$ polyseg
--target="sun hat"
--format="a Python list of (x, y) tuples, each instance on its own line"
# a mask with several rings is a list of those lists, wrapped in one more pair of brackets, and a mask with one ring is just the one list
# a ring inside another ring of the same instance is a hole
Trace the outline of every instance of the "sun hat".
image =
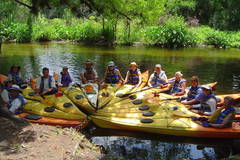
[(212, 90), (212, 87), (208, 85), (202, 85), (201, 88), (204, 89), (208, 90)]
[(108, 66), (110, 67), (113, 66), (111, 67), (115, 66), (115, 63), (113, 61), (109, 61)]
[(160, 64), (156, 64), (155, 67), (156, 68), (161, 68), (161, 65)]
[(17, 85), (11, 85), (13, 86), (9, 88), (9, 91), (16, 90), (20, 92), (22, 92), (19, 86)]
[(94, 62), (89, 59), (85, 61), (85, 64), (92, 64), (93, 66)]
[(131, 61), (130, 66), (135, 65), (133, 66), (137, 66), (136, 62), (132, 62)]

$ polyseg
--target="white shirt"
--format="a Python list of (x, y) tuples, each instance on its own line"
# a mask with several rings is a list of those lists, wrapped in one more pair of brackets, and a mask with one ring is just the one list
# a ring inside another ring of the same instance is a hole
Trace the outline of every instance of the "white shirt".
[(9, 92), (5, 89), (1, 92), (1, 96), (2, 100), (6, 103), (9, 103), (10, 101), (9, 96)]
[[(208, 99), (205, 103), (209, 105), (210, 107), (211, 112), (205, 112), (202, 114), (207, 115), (211, 115), (215, 110), (216, 112), (216, 100), (213, 98), (209, 98), (211, 99)], [(196, 104), (198, 105), (193, 105), (193, 109), (194, 108), (197, 107), (195, 108), (201, 107), (201, 104)]]
[[(19, 98), (15, 98), (17, 99), (14, 99), (11, 103), (9, 110), (10, 112), (15, 113), (17, 109), (18, 109), (23, 106), (22, 105), (20, 98), (19, 100)], [(24, 98), (24, 103), (26, 103), (26, 101)]]
[[(160, 79), (166, 83), (168, 82), (167, 75), (166, 77), (165, 71), (162, 71), (158, 74), (159, 78)], [(154, 77), (156, 72), (155, 72), (153, 73), (152, 73), (149, 79), (150, 83), (152, 81)]]
[[(44, 86), (43, 91), (46, 91), (50, 89), (48, 84), (49, 82), (49, 78), (44, 78)], [(37, 79), (37, 83), (36, 88), (39, 89), (40, 89), (42, 77), (41, 77)], [(54, 77), (52, 77), (51, 86), (52, 87), (56, 87), (56, 85)]]

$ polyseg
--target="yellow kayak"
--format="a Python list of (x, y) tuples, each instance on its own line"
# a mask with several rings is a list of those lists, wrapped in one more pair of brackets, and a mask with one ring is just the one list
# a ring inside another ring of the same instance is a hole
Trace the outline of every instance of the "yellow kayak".
[(55, 107), (50, 106), (43, 104), (39, 102), (28, 101), (26, 105), (24, 105), (24, 111), (28, 113), (44, 116), (55, 118), (65, 119), (70, 120), (76, 120), (85, 119), (87, 117), (83, 112), (81, 115), (77, 114), (67, 113), (55, 108)]
[(80, 88), (70, 88), (72, 89), (68, 89), (64, 91), (64, 94), (75, 104), (80, 108), (88, 112), (89, 113), (97, 112), (96, 111), (96, 109), (92, 107), (88, 100), (84, 94), (81, 90)]
[(90, 104), (91, 104), (93, 108), (97, 108), (98, 106), (97, 101), (98, 103), (98, 84), (94, 83), (89, 83), (85, 84), (82, 84), (81, 87), (82, 92), (84, 92), (84, 94), (88, 100)]
[(99, 91), (98, 98), (98, 109), (105, 107), (114, 97), (115, 96), (115, 92), (117, 91), (120, 86), (121, 85), (115, 84), (107, 84), (104, 88)]
[(115, 91), (115, 96), (112, 100), (108, 105), (111, 105), (122, 100), (128, 98), (124, 96), (123, 98), (122, 95), (129, 94), (132, 92), (135, 92), (142, 89), (142, 88), (146, 86), (149, 76), (149, 71), (145, 71), (147, 72), (142, 73), (142, 82), (139, 87), (135, 87), (134, 85), (126, 84), (121, 86), (117, 91), (116, 93)]
[(70, 99), (69, 99), (64, 95), (59, 96), (51, 95), (44, 96), (44, 98), (40, 96), (35, 95), (34, 90), (33, 90), (29, 87), (23, 90), (23, 96), (28, 99), (33, 100), (39, 101), (40, 102), (44, 104), (49, 106), (53, 106), (58, 109), (64, 112), (69, 113), (81, 115), (83, 115), (85, 114), (81, 112), (75, 104), (74, 105)]
[(189, 118), (167, 118), (159, 119), (143, 118), (145, 119), (139, 118), (122, 118), (95, 116), (91, 116), (93, 122), (98, 126), (104, 128), (118, 129), (125, 130), (145, 132), (161, 134), (179, 136), (195, 137), (204, 138), (240, 138), (240, 127), (238, 123), (234, 122), (232, 127), (230, 128), (225, 128), (221, 129), (208, 127), (203, 127), (200, 125), (194, 122)]

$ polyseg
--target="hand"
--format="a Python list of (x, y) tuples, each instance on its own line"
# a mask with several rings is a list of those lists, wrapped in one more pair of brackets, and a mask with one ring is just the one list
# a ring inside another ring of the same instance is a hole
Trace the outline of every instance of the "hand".
[(185, 101), (181, 101), (182, 104), (187, 105), (187, 102)]
[(207, 122), (202, 122), (202, 126), (205, 127), (210, 127), (210, 124)]

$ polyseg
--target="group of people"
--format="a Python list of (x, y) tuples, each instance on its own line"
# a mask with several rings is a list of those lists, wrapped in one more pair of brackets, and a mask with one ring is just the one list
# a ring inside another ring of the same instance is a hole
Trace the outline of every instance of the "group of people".
[[(199, 113), (207, 115), (214, 115), (220, 118), (216, 118), (218, 121), (211, 124), (223, 124), (223, 128), (233, 119), (235, 115), (235, 111), (232, 106), (234, 101), (231, 97), (227, 97), (224, 101), (224, 105), (225, 109), (217, 114), (215, 114), (216, 110), (217, 101), (218, 101), (216, 97), (213, 93), (211, 86), (207, 85), (200, 85), (199, 80), (197, 76), (193, 76), (190, 80), (191, 86), (188, 88), (186, 86), (186, 81), (183, 77), (183, 74), (179, 71), (175, 73), (175, 77), (169, 80), (166, 75), (165, 71), (163, 71), (160, 64), (156, 64), (155, 67), (154, 72), (151, 74), (147, 85), (154, 88), (159, 88), (159, 91), (170, 94), (174, 96), (182, 96), (179, 100), (179, 102), (185, 105), (189, 105), (192, 107), (190, 109), (198, 110)], [(82, 84), (89, 83), (96, 83), (100, 85), (111, 84), (128, 84), (133, 85), (137, 88), (142, 82), (142, 77), (141, 72), (136, 62), (131, 62), (129, 65), (129, 70), (127, 71), (125, 79), (123, 77), (120, 71), (113, 61), (109, 62), (106, 69), (103, 80), (99, 80), (98, 74), (94, 68), (94, 63), (88, 59), (85, 63), (85, 68), (80, 74), (80, 79)], [(26, 103), (26, 101), (21, 94), (21, 88), (25, 87), (26, 83), (23, 79), (21, 75), (19, 66), (12, 66), (9, 73), (8, 78), (4, 83), (1, 89), (0, 105), (5, 106), (12, 112), (15, 113)], [(58, 87), (60, 86), (67, 87), (72, 85), (72, 79), (68, 71), (68, 67), (64, 67), (59, 75), (58, 80), (55, 80), (53, 76), (49, 74), (49, 69), (45, 67), (42, 70), (42, 76), (37, 79), (36, 88), (36, 94), (41, 96), (54, 94), (58, 92)], [(220, 119), (224, 120), (226, 117), (228, 120), (226, 124), (219, 120)], [(187, 88), (188, 91), (185, 97), (185, 95)], [(207, 122), (202, 124), (206, 126)], [(208, 123), (209, 126), (211, 123)]]

